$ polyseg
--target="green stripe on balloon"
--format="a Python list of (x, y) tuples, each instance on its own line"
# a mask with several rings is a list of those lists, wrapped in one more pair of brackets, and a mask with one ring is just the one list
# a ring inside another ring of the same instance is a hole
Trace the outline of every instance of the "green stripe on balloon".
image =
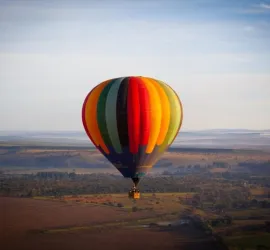
[(179, 98), (176, 93), (170, 86), (166, 85), (170, 90), (175, 99), (174, 103), (173, 101), (172, 112), (175, 114), (174, 117), (175, 120), (174, 125), (172, 129), (172, 132), (168, 142), (168, 145), (171, 145), (178, 132), (180, 124), (181, 124), (181, 116), (182, 118), (180, 102)]
[(108, 134), (112, 143), (112, 145), (117, 153), (122, 153), (122, 148), (119, 137), (117, 125), (117, 112), (116, 114), (117, 106), (117, 99), (118, 93), (121, 83), (124, 78), (119, 78), (112, 82), (113, 83), (111, 87), (108, 92), (106, 102), (105, 112), (105, 116)]
[(106, 146), (108, 147), (112, 146), (112, 145), (108, 131), (107, 127), (106, 114), (105, 112), (106, 108), (106, 102), (109, 91), (113, 84), (113, 82), (116, 80), (112, 80), (102, 91), (98, 99), (97, 108), (97, 120), (99, 129), (102, 137)]

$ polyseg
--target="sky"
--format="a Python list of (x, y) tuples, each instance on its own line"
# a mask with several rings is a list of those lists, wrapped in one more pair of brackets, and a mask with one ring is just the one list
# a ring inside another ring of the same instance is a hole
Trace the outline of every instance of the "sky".
[(0, 0), (0, 130), (83, 130), (81, 118), (81, 110), (84, 99), (90, 90), (99, 83), (110, 78), (123, 76), (140, 75), (156, 78), (164, 81), (174, 88), (182, 101), (184, 110), (183, 130), (196, 130), (220, 128), (270, 129), (270, 1), (242, 0), (108, 0), (89, 1), (30, 0)]

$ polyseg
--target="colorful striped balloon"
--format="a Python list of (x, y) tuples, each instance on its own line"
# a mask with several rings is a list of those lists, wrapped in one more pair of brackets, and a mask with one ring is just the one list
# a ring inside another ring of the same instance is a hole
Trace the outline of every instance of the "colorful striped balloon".
[(165, 150), (172, 144), (180, 129), (183, 118), (183, 112), (182, 105), (177, 95), (173, 89), (165, 83), (155, 79), (144, 77), (132, 76), (112, 79), (103, 82), (96, 86), (87, 96), (84, 102), (82, 112), (82, 118), (84, 127), (87, 134), (93, 143), (101, 152), (120, 172), (125, 177), (134, 178), (138, 178), (146, 174), (150, 168), (154, 165)]

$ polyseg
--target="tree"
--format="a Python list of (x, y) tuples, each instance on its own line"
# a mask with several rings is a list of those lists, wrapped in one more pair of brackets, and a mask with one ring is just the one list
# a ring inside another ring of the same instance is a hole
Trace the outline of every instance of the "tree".
[(123, 207), (125, 206), (121, 203), (118, 203), (117, 206), (119, 207)]
[(252, 207), (253, 206), (257, 206), (258, 205), (258, 201), (256, 199), (252, 199), (250, 203)]
[(138, 211), (138, 208), (134, 206), (133, 208), (132, 206), (132, 212), (134, 212)]
[(219, 203), (215, 205), (215, 208), (219, 210), (221, 210), (225, 208), (226, 208), (226, 204), (222, 203)]

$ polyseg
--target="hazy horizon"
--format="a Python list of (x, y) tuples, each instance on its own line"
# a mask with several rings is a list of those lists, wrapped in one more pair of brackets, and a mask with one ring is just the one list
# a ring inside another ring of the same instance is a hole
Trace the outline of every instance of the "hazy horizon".
[[(32, 133), (30, 132), (37, 133), (47, 132), (58, 133), (82, 133), (86, 135), (87, 135), (85, 131), (82, 129), (69, 129), (65, 130), (63, 129), (61, 130), (49, 129), (7, 129), (0, 129), (0, 132), (23, 132)], [(184, 128), (180, 130), (179, 133), (184, 132), (193, 132), (216, 131), (220, 131), (231, 132), (229, 131), (240, 132), (262, 132), (266, 131), (266, 132), (270, 131), (270, 128), (263, 129), (259, 129), (239, 128), (219, 128), (199, 129), (184, 129)]]
[(0, 130), (57, 131), (83, 130), (81, 111), (84, 98), (94, 86), (107, 79), (121, 76), (136, 75), (150, 76), (164, 81), (174, 88), (183, 103), (184, 115), (182, 131), (220, 128), (227, 129), (253, 129), (260, 130), (270, 129), (270, 1), (248, 0), (232, 1), (197, 0), (189, 1), (170, 0), (166, 1), (152, 0), (137, 1), (109, 0), (101, 1), (42, 1), (18, 0), (10, 1), (0, 0), (0, 115), (1, 119)]
[[(182, 131), (178, 134), (170, 148), (216, 148), (241, 149), (270, 150), (270, 130), (244, 130), (223, 129), (219, 130)], [(95, 147), (84, 131), (10, 131), (0, 131), (0, 141), (3, 145), (10, 146), (8, 145), (43, 146), (52, 146)]]

